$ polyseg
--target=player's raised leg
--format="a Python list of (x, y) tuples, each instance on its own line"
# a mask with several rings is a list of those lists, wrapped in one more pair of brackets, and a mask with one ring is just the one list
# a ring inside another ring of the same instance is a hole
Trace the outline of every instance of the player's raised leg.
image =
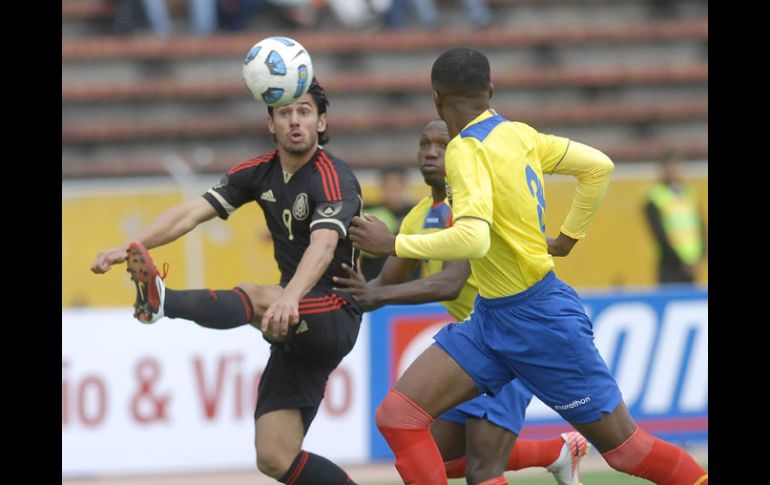
[(128, 270), (136, 286), (135, 317), (144, 323), (153, 323), (163, 317), (180, 318), (191, 320), (206, 328), (223, 329), (233, 328), (252, 322), (259, 323), (270, 302), (274, 301), (282, 291), (279, 285), (258, 286), (250, 283), (243, 283), (230, 290), (197, 289), (193, 290), (173, 290), (165, 287), (163, 277), (158, 270), (150, 254), (139, 242), (130, 243), (127, 262)]
[(127, 269), (136, 288), (136, 296), (134, 306), (134, 317), (143, 323), (151, 324), (164, 316), (165, 286), (163, 282), (165, 275), (161, 275), (149, 254), (142, 244), (134, 242), (129, 245), (127, 259)]

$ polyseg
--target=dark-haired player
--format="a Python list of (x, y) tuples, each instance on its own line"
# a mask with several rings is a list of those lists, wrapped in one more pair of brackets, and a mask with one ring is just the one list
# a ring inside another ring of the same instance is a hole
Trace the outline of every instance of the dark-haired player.
[[(709, 476), (685, 451), (650, 435), (636, 425), (623, 402), (619, 388), (593, 342), (592, 325), (575, 290), (555, 277), (553, 257), (568, 253), (583, 233), (604, 196), (614, 167), (610, 159), (594, 148), (560, 137), (542, 134), (524, 123), (508, 121), (488, 106), (493, 90), (488, 59), (480, 51), (457, 47), (441, 54), (433, 64), (431, 75), (434, 103), (440, 116), (447, 124), (451, 140), (446, 151), (446, 179), (451, 192), (454, 226), (432, 234), (392, 236), (378, 221), (354, 218), (350, 233), (355, 245), (373, 254), (391, 254), (406, 258), (447, 260), (469, 259), (480, 292), (469, 320), (446, 326), (434, 338), (436, 342), (414, 361), (380, 405), (376, 413), (376, 424), (396, 456), (396, 466), (405, 484), (447, 484), (440, 454), (428, 429), (434, 418), (453, 406), (483, 392), (495, 395), (513, 378), (518, 378), (540, 399), (569, 422), (599, 450), (611, 468), (666, 485), (703, 485)], [(545, 235), (543, 174), (557, 170), (579, 178), (574, 205), (557, 238), (549, 242)], [(484, 485), (507, 484), (503, 475), (479, 477)]]
[[(268, 127), (278, 147), (275, 151), (241, 163), (230, 169), (222, 181), (202, 196), (165, 211), (140, 232), (137, 241), (100, 252), (91, 268), (96, 273), (105, 273), (113, 264), (126, 262), (137, 289), (134, 317), (145, 323), (153, 323), (162, 317), (184, 318), (210, 328), (225, 329), (253, 323), (271, 344), (270, 357), (261, 378), (255, 414), (257, 465), (262, 472), (285, 483), (297, 485), (353, 483), (342, 469), (323, 457), (302, 450), (303, 439), (318, 410), (328, 377), (356, 342), (362, 313), (359, 303), (332, 290), (332, 276), (342, 275), (341, 263), (352, 264), (358, 255), (347, 235), (351, 218), (361, 211), (360, 185), (347, 164), (325, 150), (328, 100), (325, 92), (314, 78), (308, 92), (290, 105), (268, 109)], [(240, 206), (254, 200), (261, 206), (274, 243), (275, 258), (281, 273), (280, 285), (266, 286), (243, 283), (230, 290), (174, 290), (166, 288), (146, 249), (169, 243), (216, 216), (225, 219)]]

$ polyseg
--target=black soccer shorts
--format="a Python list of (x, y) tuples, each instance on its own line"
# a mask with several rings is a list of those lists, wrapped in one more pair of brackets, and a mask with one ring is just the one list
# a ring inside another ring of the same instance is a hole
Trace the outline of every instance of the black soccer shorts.
[(328, 377), (341, 361), (352, 349), (359, 333), (362, 311), (358, 305), (341, 298), (332, 293), (313, 290), (300, 302), (300, 324), (290, 326), (286, 341), (282, 343), (271, 343), (271, 353), (258, 387), (258, 396), (254, 417), (255, 421), (261, 416), (272, 411), (283, 409), (300, 409), (306, 434), (323, 398)]

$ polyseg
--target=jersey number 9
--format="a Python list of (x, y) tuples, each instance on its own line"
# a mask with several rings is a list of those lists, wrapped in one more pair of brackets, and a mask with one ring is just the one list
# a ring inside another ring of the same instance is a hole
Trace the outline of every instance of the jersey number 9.
[(534, 170), (531, 166), (527, 165), (525, 172), (526, 174), (527, 185), (532, 196), (536, 197), (538, 206), (537, 208), (540, 227), (541, 231), (545, 234), (545, 227), (543, 218), (543, 214), (545, 209), (545, 201), (543, 187), (541, 182)]

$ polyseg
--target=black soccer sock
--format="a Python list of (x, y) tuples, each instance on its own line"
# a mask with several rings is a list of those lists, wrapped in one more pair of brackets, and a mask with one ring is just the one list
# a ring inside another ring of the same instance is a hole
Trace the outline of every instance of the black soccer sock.
[(301, 450), (284, 476), (279, 479), (279, 481), (288, 485), (356, 485), (342, 469), (324, 457)]
[(167, 288), (164, 301), (164, 315), (171, 318), (182, 318), (191, 320), (204, 327), (218, 329), (227, 329), (241, 326), (250, 322), (253, 314), (253, 307), (250, 300), (244, 291), (239, 288), (235, 288), (231, 290), (172, 290)]

